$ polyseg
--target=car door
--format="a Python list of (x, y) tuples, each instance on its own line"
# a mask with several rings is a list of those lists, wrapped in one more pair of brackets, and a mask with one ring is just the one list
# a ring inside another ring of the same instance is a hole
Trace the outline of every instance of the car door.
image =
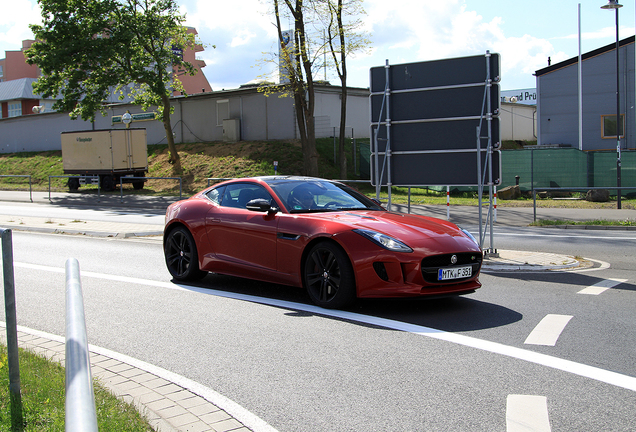
[(206, 218), (206, 228), (209, 242), (217, 260), (221, 261), (233, 268), (276, 270), (276, 248), (278, 219), (275, 215), (247, 210), (245, 206), (250, 199), (259, 198), (272, 199), (267, 190), (258, 184), (250, 183), (234, 183), (226, 186), (220, 201), (220, 206), (209, 212)]

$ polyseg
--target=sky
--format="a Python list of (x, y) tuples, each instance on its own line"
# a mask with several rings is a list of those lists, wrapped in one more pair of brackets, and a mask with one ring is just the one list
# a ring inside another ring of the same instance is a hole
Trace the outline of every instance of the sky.
[[(369, 68), (386, 65), (417, 62), (495, 53), (501, 56), (501, 90), (536, 88), (535, 71), (548, 66), (549, 56), (553, 64), (577, 56), (579, 52), (579, 3), (581, 11), (581, 47), (583, 54), (616, 41), (616, 16), (614, 10), (600, 9), (608, 0), (362, 0), (366, 15), (363, 19), (365, 29), (370, 35), (370, 50), (348, 59), (349, 86), (369, 87)], [(272, 64), (261, 61), (276, 49), (276, 34), (270, 0), (177, 0), (188, 25), (196, 28), (206, 49), (196, 55), (208, 65), (202, 70), (214, 90), (233, 89), (252, 80), (264, 77), (273, 70)], [(4, 58), (4, 51), (20, 50), (22, 40), (34, 37), (28, 25), (42, 22), (37, 0), (0, 0), (0, 58)], [(623, 39), (634, 35), (636, 0), (622, 0), (619, 12), (619, 38)], [(328, 71), (327, 78), (332, 84), (339, 84), (338, 77)], [(318, 79), (324, 79), (324, 72), (320, 72)]]

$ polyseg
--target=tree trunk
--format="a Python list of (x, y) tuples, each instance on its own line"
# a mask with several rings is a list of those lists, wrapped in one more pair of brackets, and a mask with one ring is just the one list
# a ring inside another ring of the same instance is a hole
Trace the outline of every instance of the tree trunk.
[(346, 148), (345, 144), (346, 130), (345, 131), (346, 119), (347, 93), (346, 80), (343, 80), (342, 84), (341, 113), (340, 120), (339, 143), (339, 155), (340, 179), (347, 179), (347, 169)]
[(177, 174), (181, 174), (182, 169), (180, 161), (180, 157), (177, 151), (175, 144), (171, 126), (170, 113), (170, 101), (167, 95), (162, 95), (163, 109), (162, 120), (166, 136), (167, 144), (168, 142), (169, 157), (168, 161), (173, 165), (173, 172)]

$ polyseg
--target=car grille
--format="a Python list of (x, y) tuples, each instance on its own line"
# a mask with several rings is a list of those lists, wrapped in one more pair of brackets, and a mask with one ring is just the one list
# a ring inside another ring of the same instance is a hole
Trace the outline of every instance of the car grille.
[[(438, 284), (455, 283), (470, 279), (476, 275), (480, 269), (482, 261), (482, 253), (469, 252), (471, 253), (463, 253), (436, 255), (425, 258), (421, 261), (422, 275), (427, 283)], [(470, 265), (472, 268), (472, 275), (466, 278), (454, 279), (442, 281), (438, 281), (438, 270), (442, 268), (465, 267)], [(455, 264), (452, 263), (452, 256), (456, 256), (457, 260)]]

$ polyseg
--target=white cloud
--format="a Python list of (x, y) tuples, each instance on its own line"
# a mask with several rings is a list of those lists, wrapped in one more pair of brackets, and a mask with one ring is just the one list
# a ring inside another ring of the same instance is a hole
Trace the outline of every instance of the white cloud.
[(22, 46), (21, 41), (27, 39), (33, 39), (33, 34), (28, 25), (35, 24), (41, 23), (41, 18), (39, 5), (28, 0), (14, 0), (5, 2), (2, 7), (2, 13), (0, 13), (0, 42), (10, 50), (19, 50)]

